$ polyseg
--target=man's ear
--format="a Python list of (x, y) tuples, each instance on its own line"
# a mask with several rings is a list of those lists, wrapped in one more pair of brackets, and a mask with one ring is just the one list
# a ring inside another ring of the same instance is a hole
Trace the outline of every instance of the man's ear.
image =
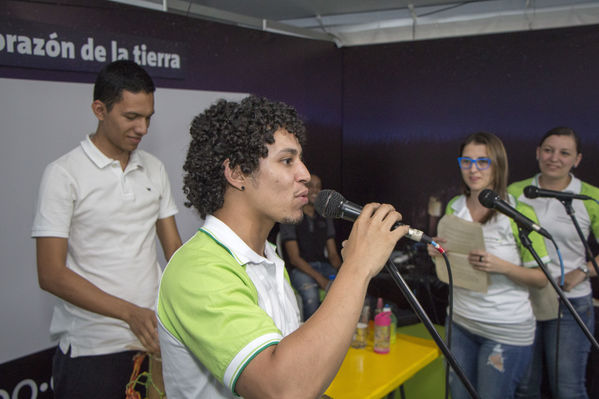
[(240, 166), (236, 166), (235, 168), (231, 169), (230, 165), (230, 161), (228, 158), (223, 162), (224, 170), (224, 174), (225, 178), (230, 185), (237, 189), (241, 191), (245, 190), (246, 179), (244, 174), (242, 172)]
[(102, 101), (98, 100), (94, 100), (91, 105), (92, 111), (98, 120), (101, 121), (105, 118), (108, 112), (106, 107), (104, 103)]

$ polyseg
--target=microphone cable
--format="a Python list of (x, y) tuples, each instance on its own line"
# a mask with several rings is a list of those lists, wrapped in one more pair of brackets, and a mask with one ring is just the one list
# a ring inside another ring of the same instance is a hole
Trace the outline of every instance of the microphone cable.
[(565, 275), (565, 271), (564, 264), (561, 252), (555, 241), (552, 238), (551, 240), (556, 250), (559, 259), (560, 265), (560, 286), (563, 287), (564, 283)]
[[(559, 378), (558, 380), (559, 372), (558, 374), (559, 366), (559, 352), (560, 332), (562, 316), (562, 313), (560, 309), (560, 305), (562, 304), (562, 300), (558, 297), (558, 311), (556, 325), (556, 332), (555, 355), (555, 366), (554, 370), (555, 388), (555, 392), (559, 392)], [(565, 275), (563, 258), (560, 250), (553, 238), (551, 240), (556, 250), (559, 259), (560, 265), (560, 288), (563, 288), (564, 284)]]
[[(451, 351), (452, 322), (453, 318), (453, 279), (450, 265), (448, 257), (445, 251), (439, 251), (442, 255), (444, 259), (448, 275), (448, 312), (447, 319), (448, 319), (446, 331), (446, 344)], [(448, 399), (449, 391), (449, 365), (446, 360), (445, 381), (445, 399)]]
[[(448, 305), (446, 329), (446, 344), (449, 350), (451, 350), (452, 322), (453, 318), (453, 278), (450, 263), (446, 252), (439, 244), (432, 240), (431, 244), (443, 257), (448, 276)], [(445, 364), (446, 364), (445, 371), (445, 399), (448, 399), (449, 395), (449, 378), (450, 366), (446, 359)]]

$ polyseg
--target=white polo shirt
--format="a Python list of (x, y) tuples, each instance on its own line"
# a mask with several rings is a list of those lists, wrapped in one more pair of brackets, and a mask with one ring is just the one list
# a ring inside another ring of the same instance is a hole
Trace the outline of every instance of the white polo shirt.
[(237, 380), (249, 362), (264, 349), (275, 344), (299, 327), (300, 313), (282, 261), (268, 242), (265, 246), (265, 257), (258, 255), (225, 224), (215, 217), (209, 215), (201, 229), (173, 255), (166, 268), (160, 284), (157, 309), (165, 389), (169, 399), (218, 398), (232, 398)]
[[(156, 253), (156, 221), (178, 213), (172, 197), (168, 178), (163, 165), (157, 158), (141, 150), (132, 151), (125, 172), (118, 161), (106, 157), (87, 137), (79, 146), (47, 166), (42, 177), (31, 237), (59, 237), (69, 239), (66, 266), (106, 292), (142, 307), (153, 308), (161, 272)], [(97, 355), (144, 348), (125, 322), (90, 312), (60, 299), (54, 309), (50, 329), (51, 337), (59, 340), (60, 348), (65, 352), (71, 347), (71, 356)]]
[[(534, 339), (535, 325), (533, 312), (529, 297), (528, 287), (516, 283), (503, 274), (489, 273), (490, 282), (487, 293), (477, 292), (454, 286), (454, 321), (474, 333), (496, 341), (514, 345), (531, 345)], [(482, 225), (484, 242), (486, 251), (513, 264), (525, 267), (537, 267), (537, 263), (527, 249), (522, 246), (517, 235), (517, 226), (505, 215), (498, 212), (494, 218)], [(466, 205), (466, 197), (462, 195), (451, 200), (448, 204), (446, 213), (455, 215), (467, 221), (474, 221)], [(542, 237), (535, 233), (529, 236), (538, 255), (546, 264), (549, 260)], [(511, 194), (507, 202), (532, 219), (536, 219), (531, 208), (524, 205), (516, 204)]]
[[(534, 208), (539, 220), (540, 225), (550, 233), (556, 242), (561, 253), (564, 265), (564, 274), (586, 264), (586, 252), (583, 244), (579, 237), (575, 227), (563, 204), (559, 200), (552, 198), (541, 198), (529, 199), (523, 195), (524, 188), (529, 185), (539, 186), (538, 180), (540, 173), (533, 177), (510, 185), (509, 191), (517, 197), (518, 201), (528, 204)], [(584, 237), (588, 237), (592, 228), (595, 238), (599, 238), (599, 204), (591, 201), (572, 200), (574, 214), (583, 233)], [(571, 175), (571, 180), (569, 184), (563, 191), (578, 194), (585, 194), (599, 201), (599, 189), (586, 183)], [(561, 274), (561, 269), (558, 255), (554, 245), (546, 238), (545, 240), (550, 259), (549, 270), (552, 276), (557, 280)], [(586, 280), (577, 285), (568, 292), (564, 292), (567, 297), (574, 298), (585, 296), (591, 293), (590, 281)]]

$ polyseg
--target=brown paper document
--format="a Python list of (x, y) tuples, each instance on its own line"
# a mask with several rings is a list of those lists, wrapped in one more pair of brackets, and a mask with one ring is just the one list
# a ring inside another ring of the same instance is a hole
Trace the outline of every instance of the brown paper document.
[(535, 317), (539, 321), (552, 320), (558, 318), (559, 304), (557, 293), (552, 285), (548, 283), (544, 288), (538, 289), (540, 288), (529, 287), (530, 299)]
[[(468, 222), (454, 215), (446, 215), (441, 218), (438, 227), (438, 236), (448, 241), (442, 245), (447, 252), (452, 274), (454, 286), (460, 287), (483, 293), (487, 292), (489, 281), (488, 273), (474, 269), (468, 260), (469, 251), (485, 249), (481, 223)], [(444, 259), (441, 257), (434, 257), (436, 268), (437, 277), (443, 282), (448, 283), (448, 274)]]

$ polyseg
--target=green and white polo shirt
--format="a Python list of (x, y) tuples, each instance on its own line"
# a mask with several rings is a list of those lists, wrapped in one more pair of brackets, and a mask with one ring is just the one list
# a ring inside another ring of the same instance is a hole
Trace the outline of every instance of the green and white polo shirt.
[(282, 261), (271, 244), (265, 243), (265, 258), (257, 254), (246, 245), (229, 227), (214, 216), (208, 216), (203, 227), (173, 255), (164, 272), (159, 291), (157, 310), (165, 386), (168, 398), (227, 398), (234, 397), (235, 384), (246, 365), (258, 354), (267, 347), (275, 344), (299, 327), (300, 315), (296, 300)]
[[(534, 177), (511, 184), (508, 188), (509, 192), (519, 201), (533, 207), (538, 217), (539, 224), (552, 235), (561, 253), (564, 264), (564, 273), (568, 272), (586, 264), (585, 248), (577, 233), (574, 225), (564, 206), (559, 200), (552, 198), (541, 198), (529, 199), (522, 194), (525, 186), (532, 185), (539, 187), (538, 179), (540, 173)], [(599, 204), (593, 201), (573, 200), (572, 205), (575, 216), (585, 237), (589, 237), (591, 229), (596, 237), (599, 237)], [(571, 175), (571, 180), (569, 184), (563, 191), (587, 195), (595, 199), (599, 199), (599, 188), (590, 185)], [(558, 278), (561, 273), (559, 258), (555, 247), (549, 240), (545, 239), (550, 258), (549, 271), (554, 278)], [(591, 291), (590, 281), (586, 280), (574, 287), (569, 291), (565, 293), (567, 297), (574, 298), (589, 295)]]

